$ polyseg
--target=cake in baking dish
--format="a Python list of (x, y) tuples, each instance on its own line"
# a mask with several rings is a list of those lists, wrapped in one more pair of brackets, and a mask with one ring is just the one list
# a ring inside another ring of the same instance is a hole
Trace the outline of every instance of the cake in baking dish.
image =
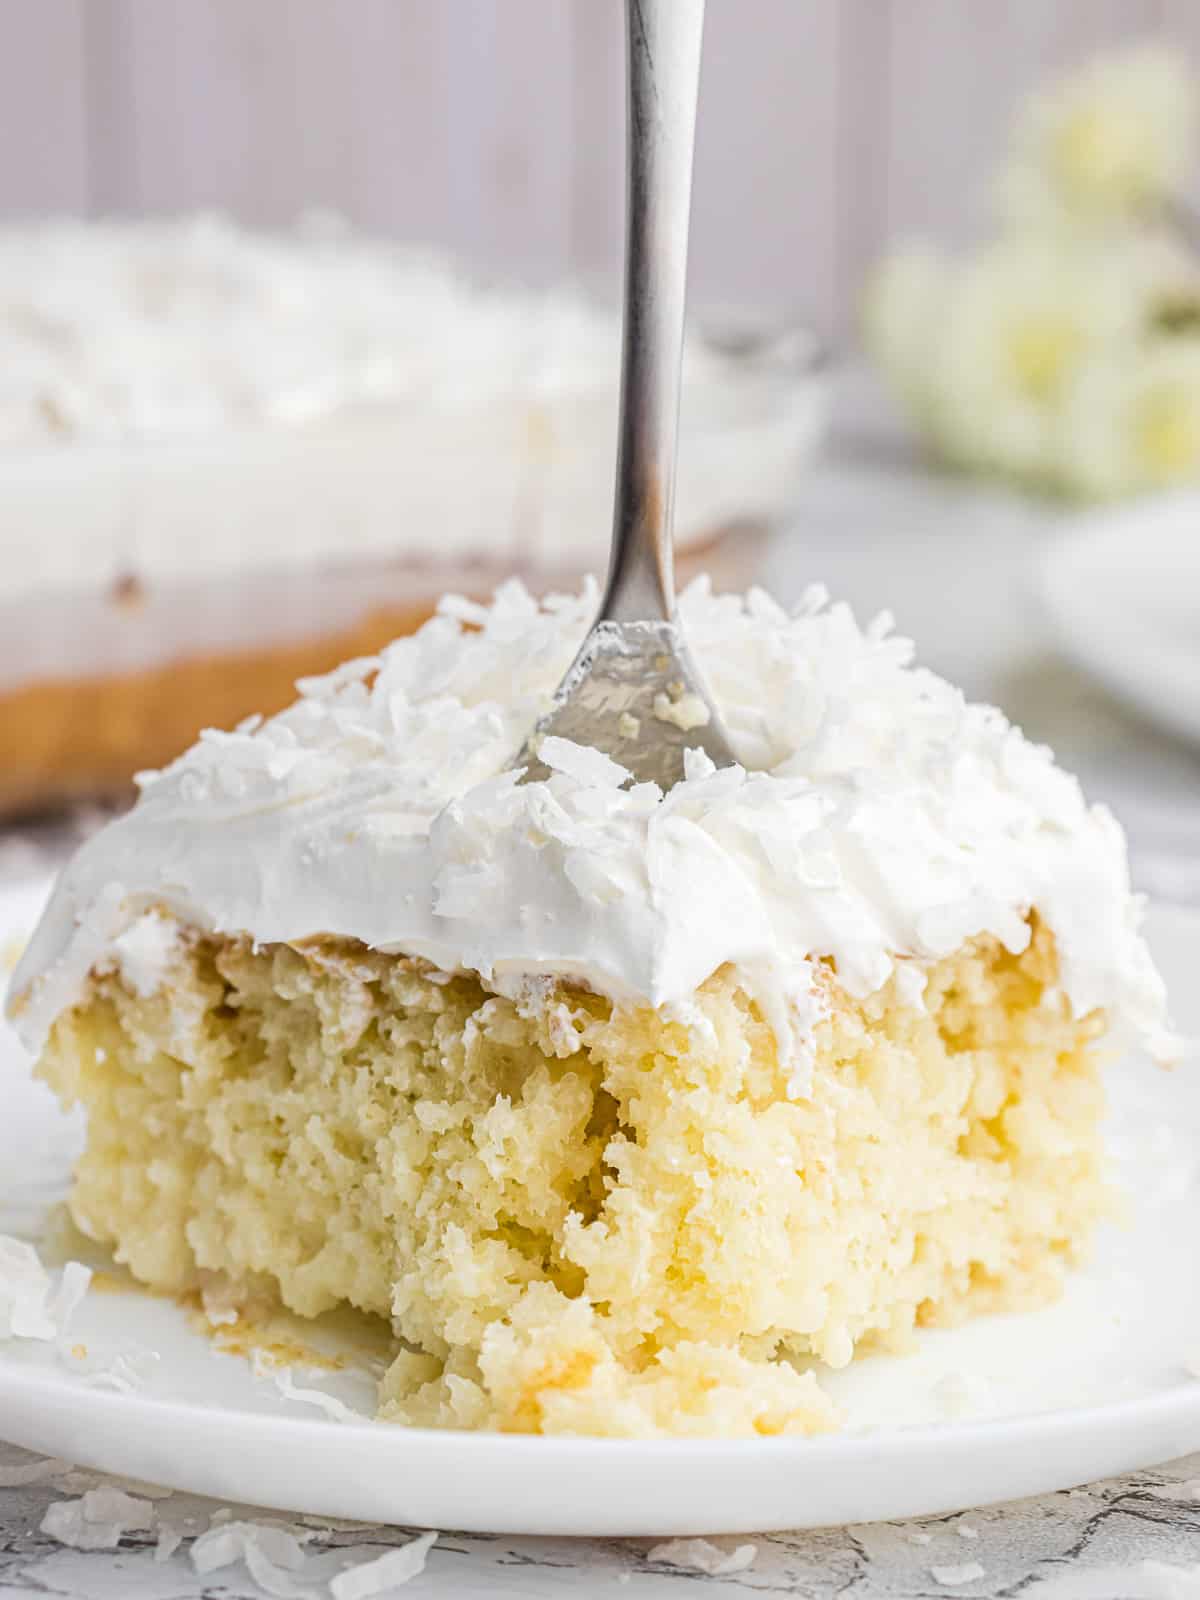
[[(0, 815), (128, 788), (135, 770), (172, 760), (206, 725), (229, 726), (248, 713), (285, 707), (297, 677), (377, 649), (427, 619), (445, 588), (485, 594), (513, 574), (535, 589), (571, 586), (606, 553), (614, 455), (619, 319), (566, 288), (542, 293), (474, 282), (443, 260), (327, 227), (265, 237), (204, 217), (178, 221), (54, 223), (0, 229), (0, 746)], [(685, 556), (734, 577), (750, 568), (764, 521), (785, 502), (819, 425), (820, 397), (802, 338), (764, 340), (733, 353), (697, 331), (686, 348), (677, 526)]]
[(1037, 1306), (1054, 1296), (1108, 1206), (1101, 1151), (1101, 1046), (1124, 1034), (1166, 1053), (1163, 988), (1140, 935), (1118, 825), (1000, 715), (911, 664), (910, 645), (814, 593), (790, 616), (761, 593), (720, 597), (693, 585), (680, 609), (745, 765), (720, 771), (694, 752), (685, 781), (665, 796), (587, 748), (550, 741), (548, 781), (519, 786), (510, 765), (587, 629), (595, 592), (537, 602), (511, 584), (487, 608), (451, 598), (415, 636), (313, 682), (275, 719), (213, 734), (144, 785), (135, 810), (87, 842), (65, 874), (14, 981), (11, 1009), (51, 1086), (87, 1111), (88, 1133), (70, 1204), (76, 1223), (156, 1290), (219, 1289), (225, 1303), (272, 1298), (307, 1316), (347, 1303), (390, 1319), (400, 1344), (380, 1393), (380, 1416), (397, 1422), (549, 1433), (630, 1435), (811, 1433), (837, 1425), (819, 1371), (977, 1312)]

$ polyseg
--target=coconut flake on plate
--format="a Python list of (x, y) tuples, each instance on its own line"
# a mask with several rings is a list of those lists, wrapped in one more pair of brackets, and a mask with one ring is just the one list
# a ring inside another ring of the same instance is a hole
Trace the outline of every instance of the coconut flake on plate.
[(87, 1294), (93, 1275), (91, 1269), (76, 1261), (69, 1261), (63, 1266), (58, 1286), (50, 1304), (50, 1315), (57, 1325), (59, 1338), (66, 1336), (75, 1313)]
[(250, 1361), (255, 1377), (268, 1379), (273, 1382), (281, 1395), (288, 1400), (317, 1407), (331, 1420), (346, 1423), (362, 1423), (371, 1419), (333, 1395), (321, 1389), (296, 1385), (291, 1368), (274, 1366), (261, 1352), (255, 1350)]
[(77, 1262), (68, 1262), (60, 1275), (57, 1287), (33, 1245), (24, 1240), (0, 1233), (0, 1340), (18, 1338), (52, 1341), (61, 1337), (91, 1280), (91, 1271)]
[(955, 1371), (946, 1374), (935, 1383), (933, 1390), (933, 1397), (942, 1415), (949, 1419), (959, 1420), (989, 1415), (996, 1410), (997, 1400), (994, 1384), (987, 1378), (975, 1373)]
[(97, 1352), (84, 1345), (77, 1345), (60, 1353), (64, 1361), (86, 1387), (128, 1394), (141, 1389), (153, 1373), (160, 1359), (159, 1353), (145, 1346), (130, 1345), (121, 1349)]

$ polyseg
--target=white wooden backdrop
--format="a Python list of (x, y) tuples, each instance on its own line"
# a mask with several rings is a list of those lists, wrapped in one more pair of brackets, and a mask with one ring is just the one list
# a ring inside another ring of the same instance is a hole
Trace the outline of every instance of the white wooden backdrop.
[[(447, 244), (479, 263), (540, 280), (570, 271), (600, 282), (615, 271), (620, 236), (621, 44), (619, 0), (0, 0), (0, 218), (53, 212), (161, 212), (215, 205), (251, 221), (282, 225), (309, 205), (332, 206), (370, 229)], [(693, 245), (695, 292), (709, 302), (753, 302), (802, 311), (828, 331), (848, 325), (863, 267), (891, 233), (918, 227), (961, 235), (981, 212), (980, 185), (1017, 97), (1043, 73), (1112, 42), (1161, 32), (1200, 56), (1200, 0), (709, 0)]]

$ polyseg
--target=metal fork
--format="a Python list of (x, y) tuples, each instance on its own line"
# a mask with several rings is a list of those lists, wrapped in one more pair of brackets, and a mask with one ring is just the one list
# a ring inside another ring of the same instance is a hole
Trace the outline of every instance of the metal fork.
[(555, 736), (598, 749), (630, 771), (636, 781), (652, 781), (667, 791), (684, 776), (684, 751), (700, 746), (719, 767), (736, 760), (707, 688), (693, 663), (676, 614), (673, 571), (673, 513), (694, 138), (705, 0), (627, 0), (627, 166), (624, 313), (619, 440), (610, 569), (597, 619), (556, 693), (554, 706), (535, 728), (520, 757), (526, 783), (550, 775), (538, 754), (544, 738)]

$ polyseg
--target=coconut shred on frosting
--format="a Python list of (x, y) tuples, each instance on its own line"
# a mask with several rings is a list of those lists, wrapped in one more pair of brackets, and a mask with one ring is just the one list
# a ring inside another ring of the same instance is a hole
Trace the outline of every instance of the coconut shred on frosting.
[(972, 704), (941, 678), (912, 664), (913, 650), (883, 616), (866, 628), (815, 588), (791, 615), (761, 591), (716, 597), (699, 581), (680, 598), (681, 617), (745, 765), (717, 771), (699, 750), (689, 757), (686, 780), (665, 795), (591, 749), (547, 740), (548, 781), (521, 785), (511, 762), (550, 699), (596, 609), (596, 587), (537, 603), (518, 583), (506, 584), (487, 608), (450, 596), (419, 634), (301, 685), (297, 703), (275, 718), (207, 734), (169, 768), (143, 777), (137, 806), (89, 841), (66, 870), (15, 977), (10, 1006), (29, 1047), (38, 1048), (57, 1015), (77, 1001), (93, 968), (136, 960), (139, 985), (169, 964), (170, 939), (160, 920), (131, 933), (145, 915), (267, 943), (331, 934), (415, 956), (506, 989), (546, 975), (571, 978), (621, 1002), (680, 1007), (714, 970), (732, 962), (795, 1066), (798, 1093), (814, 1017), (813, 961), (831, 959), (839, 982), (856, 997), (876, 991), (899, 965), (920, 1004), (920, 969), (983, 933), (1023, 950), (1033, 909), (1056, 935), (1063, 991), (1079, 1016), (1098, 1008), (1160, 1056), (1170, 1053), (1164, 990), (1139, 931), (1140, 903), (1130, 891), (1123, 834), (1106, 808), (1086, 804), (1077, 782), (993, 708)]

